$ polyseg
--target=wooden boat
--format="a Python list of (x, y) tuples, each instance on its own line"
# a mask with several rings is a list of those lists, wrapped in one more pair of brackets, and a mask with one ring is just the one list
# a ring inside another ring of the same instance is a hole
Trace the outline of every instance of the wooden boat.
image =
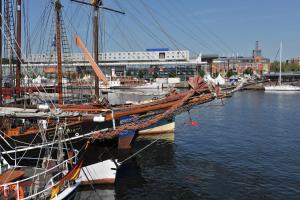
[[(56, 15), (56, 43), (58, 63), (58, 92), (59, 94), (58, 105), (47, 106), (42, 109), (31, 110), (27, 109), (23, 110), (12, 108), (13, 112), (3, 114), (1, 118), (2, 122), (0, 146), (6, 153), (2, 154), (10, 165), (14, 164), (14, 156), (23, 157), (22, 161), (28, 165), (35, 166), (36, 162), (29, 157), (38, 155), (45, 146), (41, 145), (46, 142), (49, 145), (55, 142), (53, 140), (57, 126), (58, 119), (63, 122), (66, 135), (64, 142), (70, 142), (77, 149), (81, 149), (90, 138), (93, 137), (93, 142), (88, 150), (85, 159), (84, 167), (92, 167), (100, 161), (103, 161), (113, 156), (106, 151), (117, 146), (120, 148), (129, 148), (132, 141), (138, 131), (154, 125), (165, 119), (190, 109), (192, 106), (211, 101), (216, 98), (213, 89), (209, 88), (198, 76), (190, 82), (191, 87), (190, 91), (178, 93), (174, 90), (166, 97), (136, 105), (123, 105), (116, 107), (111, 107), (104, 98), (100, 98), (99, 91), (99, 78), (104, 84), (107, 80), (98, 66), (98, 47), (94, 48), (94, 60), (78, 36), (76, 39), (76, 43), (82, 50), (93, 68), (97, 78), (95, 85), (96, 103), (83, 104), (79, 105), (73, 104), (63, 104), (61, 59), (60, 26), (60, 11), (61, 5), (59, 1), (55, 1)], [(126, 117), (132, 118), (127, 122), (120, 123)], [(67, 148), (71, 145), (67, 143)]]
[(139, 136), (144, 135), (152, 135), (168, 133), (174, 133), (175, 129), (175, 122), (172, 122), (167, 124), (159, 126), (158, 126), (151, 128), (144, 129), (139, 131), (138, 134)]

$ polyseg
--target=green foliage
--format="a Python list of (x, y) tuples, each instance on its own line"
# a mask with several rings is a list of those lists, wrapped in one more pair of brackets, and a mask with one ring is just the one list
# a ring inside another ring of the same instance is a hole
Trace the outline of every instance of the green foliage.
[(138, 78), (143, 78), (145, 73), (141, 70), (139, 70), (138, 73)]
[[(294, 64), (282, 63), (282, 72), (296, 72), (300, 71), (300, 65)], [(274, 61), (276, 62), (271, 63), (270, 70), (272, 72), (279, 72), (280, 70), (280, 63), (278, 61)]]
[(205, 74), (205, 71), (204, 70), (200, 70), (197, 72), (199, 73), (197, 74), (203, 78)]
[(155, 72), (154, 71), (153, 76), (154, 79), (158, 78), (158, 76), (157, 72)]
[(212, 76), (214, 78), (218, 77), (219, 73), (213, 73)]
[(126, 71), (126, 76), (131, 76), (132, 75), (132, 71)]
[(137, 72), (138, 71), (134, 70), (133, 69), (132, 74), (134, 77), (137, 77)]
[(253, 69), (250, 67), (248, 67), (244, 72), (244, 73), (252, 76), (253, 74)]
[(229, 78), (234, 75), (238, 75), (237, 74), (235, 71), (234, 73), (232, 69), (231, 69), (226, 73), (226, 77)]

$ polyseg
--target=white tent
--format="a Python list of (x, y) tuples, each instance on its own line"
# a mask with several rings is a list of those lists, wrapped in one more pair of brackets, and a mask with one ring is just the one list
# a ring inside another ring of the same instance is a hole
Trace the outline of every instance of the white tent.
[(41, 85), (42, 79), (42, 78), (39, 74), (35, 79), (32, 80), (33, 84), (39, 85), (40, 83)]
[(225, 79), (219, 74), (217, 78), (214, 79), (215, 84), (224, 85), (225, 83)]
[(23, 80), (24, 85), (28, 85), (29, 83), (29, 79), (27, 75), (26, 74)]
[(210, 74), (206, 74), (204, 77), (204, 81), (208, 82), (209, 83), (215, 83), (214, 79), (212, 78)]

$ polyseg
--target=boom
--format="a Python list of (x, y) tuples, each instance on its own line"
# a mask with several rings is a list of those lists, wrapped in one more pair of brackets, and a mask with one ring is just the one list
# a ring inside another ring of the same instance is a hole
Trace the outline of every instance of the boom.
[(81, 40), (79, 36), (76, 36), (75, 39), (76, 46), (81, 49), (84, 54), (85, 57), (91, 65), (99, 80), (102, 80), (105, 85), (108, 85), (108, 81), (98, 65), (94, 60), (88, 51), (84, 44)]

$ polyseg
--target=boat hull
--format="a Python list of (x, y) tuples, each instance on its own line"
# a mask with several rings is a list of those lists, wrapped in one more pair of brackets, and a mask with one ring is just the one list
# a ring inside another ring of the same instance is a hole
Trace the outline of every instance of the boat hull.
[(61, 193), (55, 198), (53, 199), (60, 200), (74, 200), (76, 196), (76, 194), (79, 188), (81, 182), (80, 181), (76, 181), (74, 186), (70, 188), (67, 189)]
[[(32, 134), (26, 135), (20, 135), (12, 137), (6, 137), (5, 140), (0, 140), (1, 148), (6, 152), (2, 152), (2, 155), (9, 165), (14, 165), (18, 162), (18, 165), (32, 166), (36, 166), (37, 163), (41, 164), (42, 160), (37, 160), (32, 158), (42, 158), (46, 150), (45, 146), (39, 148), (35, 146), (43, 143), (42, 139), (40, 135)], [(77, 150), (81, 150), (85, 146), (91, 135), (87, 134), (88, 133), (99, 130), (112, 127), (112, 122), (95, 123), (87, 122), (85, 123), (75, 124), (67, 126), (67, 133), (65, 136), (66, 143), (71, 146), (70, 144), (72, 143), (72, 147)], [(107, 149), (117, 148), (117, 139), (113, 139), (109, 140), (105, 140), (101, 141), (97, 140), (90, 144), (86, 154), (84, 164), (87, 165), (92, 164), (99, 161), (111, 158), (112, 153), (107, 151)], [(46, 134), (48, 143), (52, 143), (54, 135), (54, 131), (48, 131)], [(15, 147), (24, 148), (24, 150), (15, 151)], [(56, 153), (54, 149), (52, 153), (54, 157)], [(24, 145), (26, 144), (31, 144), (30, 147)], [(51, 145), (48, 146), (51, 148)]]
[(296, 86), (288, 85), (279, 85), (277, 86), (265, 86), (265, 91), (300, 91), (300, 87)]
[(86, 166), (81, 169), (80, 176), (82, 177), (82, 181), (81, 184), (84, 185), (96, 184), (99, 185), (113, 185), (115, 182), (117, 166), (117, 165), (118, 164), (111, 160), (105, 160), (105, 161)]

